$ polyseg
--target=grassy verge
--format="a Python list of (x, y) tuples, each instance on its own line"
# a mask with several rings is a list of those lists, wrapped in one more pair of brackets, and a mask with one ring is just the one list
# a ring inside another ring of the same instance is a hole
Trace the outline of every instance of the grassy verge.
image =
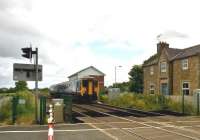
[[(182, 111), (182, 103), (180, 102), (176, 102), (168, 98), (168, 99), (163, 96), (159, 95), (147, 95), (141, 94), (125, 93), (121, 93), (117, 98), (109, 99), (107, 94), (101, 94), (100, 98), (100, 102), (101, 101), (108, 104), (121, 107), (131, 108), (135, 108), (146, 111), (152, 111), (169, 110), (179, 112), (181, 113)], [(185, 103), (185, 113), (190, 115), (194, 115), (195, 113), (195, 107), (190, 104)]]
[[(18, 97), (18, 99), (25, 100), (25, 103), (19, 104), (18, 102), (17, 109), (17, 114), (16, 123), (19, 124), (32, 124), (34, 120), (34, 109), (35, 111), (34, 102), (34, 95), (29, 91), (21, 91), (17, 93), (7, 94), (1, 95), (2, 102), (0, 108), (0, 122), (6, 124), (11, 124), (12, 122), (12, 109), (13, 111), (12, 102), (12, 97)], [(8, 98), (9, 96), (9, 99), (5, 99)]]

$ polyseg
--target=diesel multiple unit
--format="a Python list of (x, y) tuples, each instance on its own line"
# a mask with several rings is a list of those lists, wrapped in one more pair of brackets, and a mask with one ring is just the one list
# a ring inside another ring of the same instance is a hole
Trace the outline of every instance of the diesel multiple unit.
[(69, 81), (53, 85), (50, 88), (50, 92), (51, 96), (58, 98), (64, 95), (69, 95), (73, 96), (74, 100), (79, 100), (77, 101), (86, 100), (91, 100), (89, 101), (97, 100), (99, 93), (104, 87), (104, 76), (106, 75), (94, 67), (92, 66), (89, 67), (78, 72), (68, 77), (69, 79)]

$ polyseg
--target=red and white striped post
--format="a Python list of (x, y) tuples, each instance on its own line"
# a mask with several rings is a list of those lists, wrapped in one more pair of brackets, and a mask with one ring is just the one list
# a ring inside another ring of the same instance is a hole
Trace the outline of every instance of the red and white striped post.
[(54, 140), (54, 133), (53, 126), (54, 128), (53, 122), (54, 118), (53, 120), (53, 106), (51, 105), (49, 105), (49, 112), (48, 125), (48, 140)]

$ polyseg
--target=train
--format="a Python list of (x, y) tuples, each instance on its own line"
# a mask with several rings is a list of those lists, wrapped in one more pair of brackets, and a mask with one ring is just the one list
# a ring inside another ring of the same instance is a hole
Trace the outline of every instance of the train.
[(67, 96), (65, 95), (72, 96), (74, 101), (81, 102), (87, 101), (85, 102), (95, 101), (99, 98), (98, 97), (100, 90), (99, 85), (99, 81), (93, 77), (85, 77), (77, 80), (64, 82), (60, 83), (50, 86), (49, 90), (50, 92), (51, 97), (56, 98), (62, 98), (62, 96)]

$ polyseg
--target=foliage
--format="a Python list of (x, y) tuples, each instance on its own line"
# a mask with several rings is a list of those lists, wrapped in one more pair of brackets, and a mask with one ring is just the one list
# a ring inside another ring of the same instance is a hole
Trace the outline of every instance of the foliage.
[(29, 91), (27, 90), (23, 90), (25, 91), (20, 91), (16, 93), (12, 93), (2, 94), (4, 95), (0, 96), (1, 100), (3, 98), (11, 98), (10, 101), (6, 101), (4, 105), (3, 103), (1, 107), (0, 105), (0, 113), (1, 111), (0, 117), (0, 121), (6, 123), (10, 123), (12, 118), (12, 103), (11, 101), (13, 96), (18, 97), (18, 99), (22, 99), (25, 100), (25, 104), (18, 104), (17, 107), (17, 118), (16, 123), (20, 124), (22, 123), (29, 124), (33, 123), (34, 119), (34, 114), (35, 108), (34, 103), (35, 99), (33, 94)]
[[(121, 107), (130, 108), (134, 108), (146, 111), (153, 111), (168, 110), (177, 112), (182, 113), (182, 106), (181, 102), (176, 102), (171, 99), (167, 98), (163, 97), (165, 96), (159, 95), (138, 94), (130, 93), (121, 93), (119, 97), (112, 99), (108, 99), (108, 96), (106, 95), (102, 95), (104, 96), (100, 97), (101, 101), (108, 104)], [(185, 103), (185, 113), (189, 115), (191, 115), (195, 114), (195, 108), (190, 104)]]
[(25, 81), (19, 81), (15, 82), (15, 89), (16, 91), (20, 91), (27, 90), (28, 89), (27, 84), (27, 82)]
[(113, 84), (113, 87), (120, 88), (120, 91), (123, 92), (128, 92), (129, 90), (129, 82), (124, 82), (120, 83), (117, 83)]
[(9, 88), (0, 88), (0, 94), (3, 93), (3, 94), (6, 93), (12, 93), (16, 92), (15, 88), (11, 88), (13, 87)]
[(129, 90), (132, 92), (138, 93), (142, 93), (143, 91), (143, 73), (142, 66), (140, 65), (134, 65), (130, 71), (129, 74), (130, 78), (129, 76)]
[[(12, 105), (10, 100), (12, 99), (9, 99), (9, 101), (5, 99), (5, 100), (1, 102), (0, 109), (0, 122), (5, 122), (3, 123), (9, 124), (11, 121), (11, 117), (12, 113), (11, 109), (12, 111)], [(3, 100), (2, 98), (1, 100)]]
[(49, 96), (49, 89), (47, 88), (42, 88), (40, 89), (39, 90), (39, 95), (45, 96)]

